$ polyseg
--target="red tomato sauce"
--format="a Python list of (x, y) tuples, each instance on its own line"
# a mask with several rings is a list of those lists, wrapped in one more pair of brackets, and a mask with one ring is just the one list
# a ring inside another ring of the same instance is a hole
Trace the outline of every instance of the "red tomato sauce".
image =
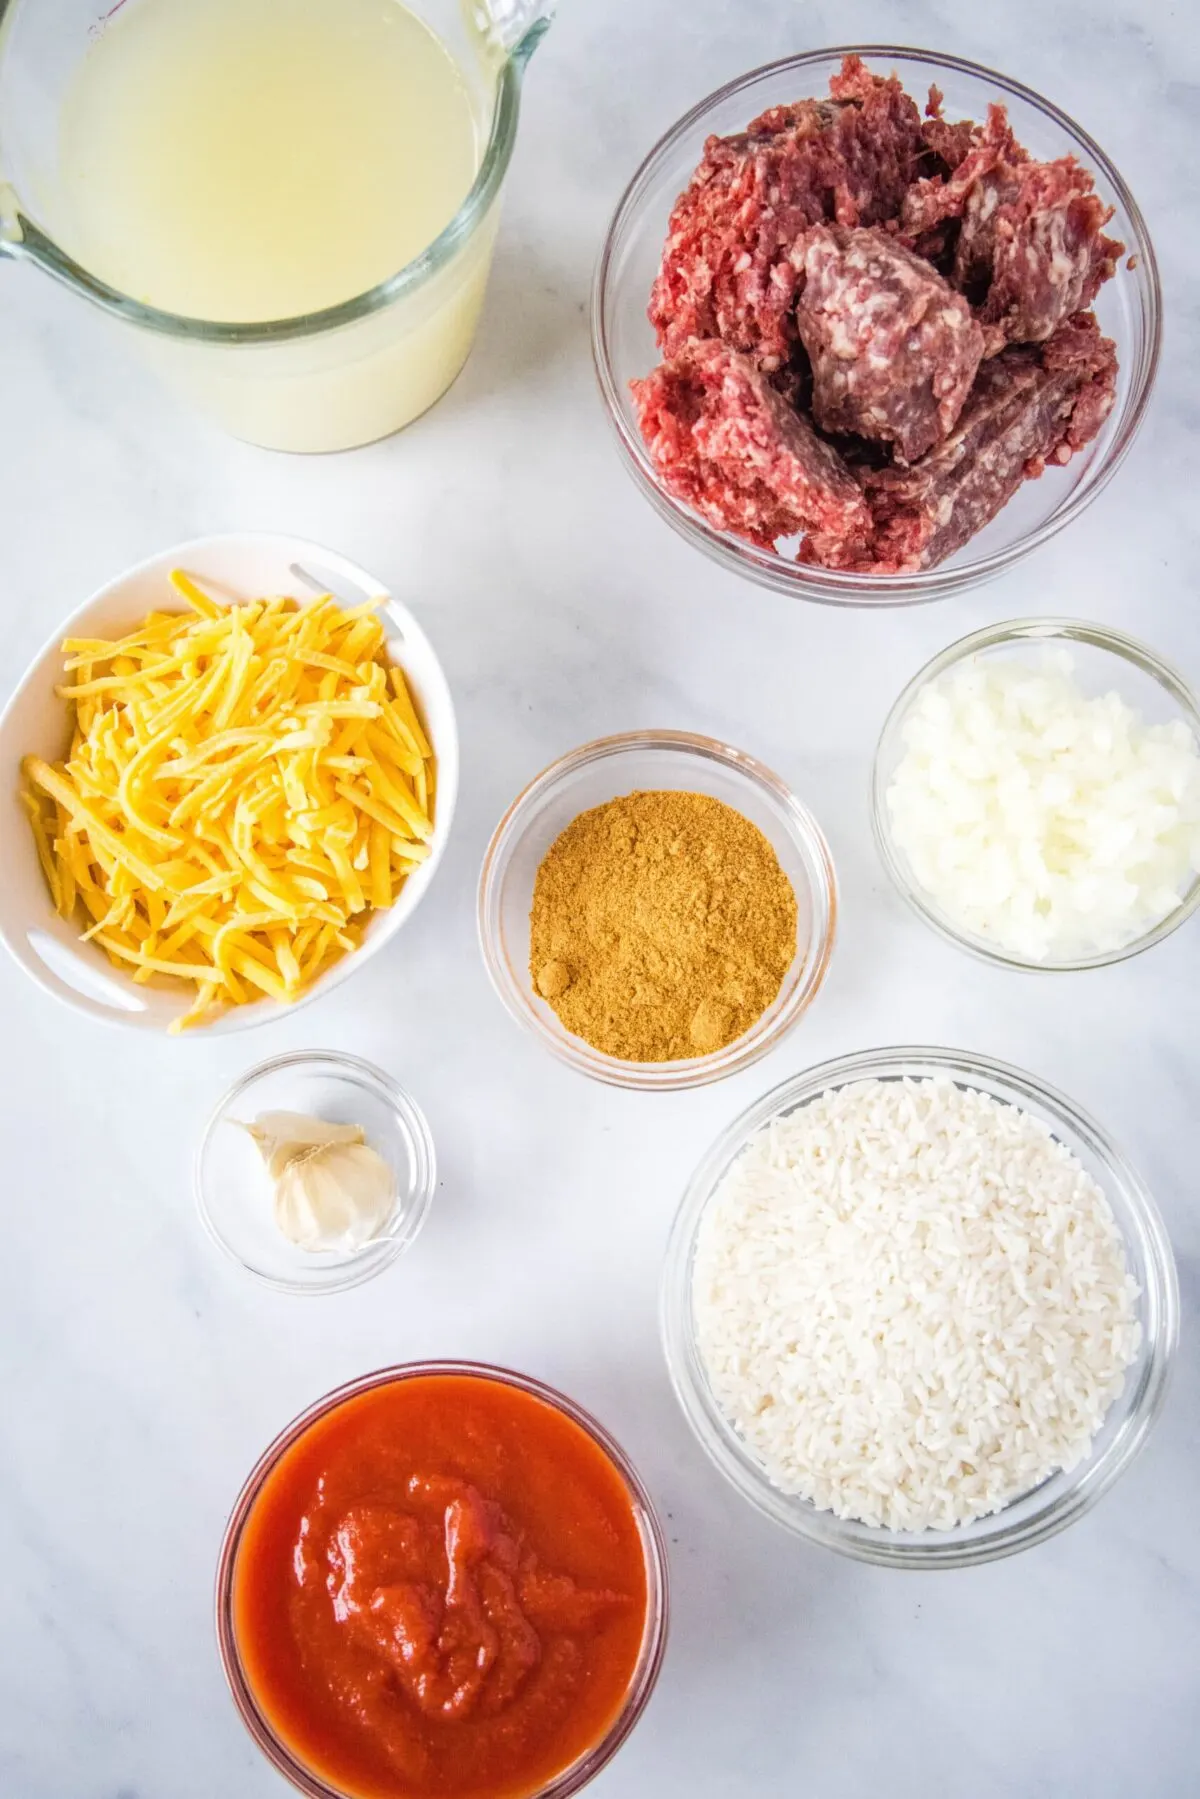
[(437, 1374), (396, 1380), (350, 1398), (313, 1423), (269, 1472), (243, 1526), (233, 1573), (233, 1624), (245, 1678), (268, 1725), (307, 1770), (360, 1799), (524, 1799), (602, 1739), (620, 1711), (638, 1660), (649, 1602), (645, 1557), (629, 1487), (609, 1457), (587, 1432), (547, 1402), (506, 1383), (477, 1375)]

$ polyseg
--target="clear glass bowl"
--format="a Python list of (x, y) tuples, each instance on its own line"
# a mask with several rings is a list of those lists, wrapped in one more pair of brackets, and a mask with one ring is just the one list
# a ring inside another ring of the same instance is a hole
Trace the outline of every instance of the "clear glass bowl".
[[(556, 1056), (580, 1072), (621, 1087), (660, 1091), (704, 1085), (750, 1065), (774, 1047), (808, 1009), (825, 978), (835, 939), (837, 908), (836, 881), (829, 851), (816, 820), (774, 774), (746, 753), (705, 737), (680, 732), (646, 731), (606, 737), (574, 750), (539, 775), (513, 803), (495, 831), (482, 866), (478, 903), (478, 929), (483, 956), (492, 984), (510, 1013)], [(770, 841), (795, 891), (798, 908), (797, 950), (776, 999), (752, 1028), (724, 1049), (707, 1056), (660, 1063), (637, 1063), (606, 1056), (569, 1032), (533, 987), (529, 974), (530, 914), (536, 871), (553, 842), (578, 814), (635, 790), (699, 791), (725, 802), (757, 826)]]
[[(1052, 1088), (1016, 1068), (962, 1051), (920, 1047), (871, 1050), (831, 1061), (786, 1080), (737, 1117), (710, 1148), (689, 1182), (670, 1233), (661, 1288), (661, 1326), (669, 1375), (685, 1416), (707, 1454), (743, 1497), (785, 1529), (852, 1558), (885, 1566), (928, 1569), (970, 1566), (997, 1559), (1043, 1541), (1088, 1511), (1129, 1465), (1143, 1445), (1163, 1402), (1179, 1329), (1178, 1283), (1169, 1240), (1150, 1194), (1125, 1157), (1091, 1118)], [(926, 1078), (940, 1074), (1042, 1118), (1103, 1188), (1124, 1237), (1129, 1265), (1140, 1289), (1141, 1349), (1086, 1459), (1069, 1473), (1060, 1472), (994, 1515), (948, 1531), (899, 1532), (839, 1518), (777, 1488), (716, 1404), (697, 1348), (690, 1296), (697, 1230), (704, 1210), (733, 1160), (761, 1127), (796, 1110), (831, 1088), (866, 1079)]]
[(1116, 691), (1150, 725), (1183, 719), (1200, 745), (1200, 707), (1180, 675), (1141, 643), (1107, 627), (1077, 620), (1049, 618), (1011, 621), (981, 630), (954, 643), (924, 667), (902, 691), (887, 718), (877, 748), (872, 777), (872, 826), (880, 857), (897, 890), (919, 916), (942, 936), (979, 958), (1011, 968), (1034, 972), (1065, 972), (1105, 966), (1134, 956), (1174, 932), (1200, 905), (1200, 874), (1196, 875), (1176, 907), (1152, 929), (1109, 951), (1072, 958), (1031, 961), (965, 929), (942, 910), (917, 881), (906, 856), (893, 839), (886, 794), (903, 752), (903, 727), (917, 693), (930, 681), (967, 658), (1029, 662), (1041, 647), (1066, 645), (1072, 656), (1075, 678), (1090, 696)]
[[(194, 1193), (201, 1220), (215, 1244), (255, 1278), (283, 1292), (316, 1295), (345, 1290), (373, 1278), (411, 1246), (425, 1221), (437, 1182), (434, 1144), (424, 1115), (410, 1096), (382, 1070), (354, 1056), (330, 1051), (299, 1051), (280, 1055), (251, 1069), (227, 1090), (210, 1116), (195, 1157)], [(251, 1123), (260, 1113), (275, 1110), (300, 1112), (330, 1121), (361, 1125), (367, 1142), (389, 1164), (396, 1178), (397, 1199), (383, 1234), (356, 1250), (310, 1252), (293, 1245), (277, 1230), (271, 1211), (271, 1187), (259, 1150), (241, 1124)]]
[(278, 1772), (309, 1799), (354, 1799), (305, 1769), (275, 1732), (258, 1706), (242, 1666), (233, 1617), (233, 1580), (241, 1535), (258, 1494), (283, 1455), (319, 1418), (366, 1391), (397, 1381), (445, 1375), (493, 1380), (512, 1386), (556, 1409), (591, 1437), (612, 1463), (628, 1490), (643, 1549), (647, 1590), (647, 1613), (640, 1653), (622, 1708), (601, 1740), (548, 1784), (528, 1793), (524, 1799), (567, 1799), (588, 1784), (612, 1759), (637, 1723), (655, 1687), (665, 1651), (669, 1619), (669, 1590), (666, 1545), (649, 1494), (620, 1446), (592, 1416), (565, 1395), (540, 1381), (501, 1367), (462, 1361), (430, 1361), (383, 1368), (335, 1389), (301, 1414), (270, 1444), (247, 1478), (226, 1526), (217, 1568), (215, 1602), (217, 1639), (224, 1672), (241, 1718), (256, 1744)]
[[(967, 589), (1001, 573), (1067, 525), (1100, 493), (1125, 457), (1143, 418), (1157, 366), (1161, 334), (1161, 293), (1154, 251), (1141, 213), (1122, 178), (1095, 141), (1064, 113), (1019, 83), (967, 60), (884, 44), (828, 48), (774, 63), (741, 76), (699, 102), (650, 151), (618, 203), (597, 267), (592, 292), (592, 345), (599, 385), (627, 467), (644, 495), (681, 535), (727, 569), (794, 596), (835, 605), (893, 605), (934, 599)], [(774, 550), (762, 550), (711, 526), (666, 490), (653, 467), (637, 426), (628, 385), (660, 361), (646, 311), (674, 202), (698, 164), (708, 135), (738, 132), (768, 106), (826, 94), (828, 80), (849, 52), (859, 53), (876, 72), (894, 70), (920, 105), (931, 82), (943, 89), (947, 118), (984, 118), (988, 102), (1004, 101), (1017, 136), (1034, 156), (1046, 160), (1073, 153), (1095, 174), (1099, 195), (1116, 209), (1108, 230), (1126, 244), (1127, 257), (1095, 303), (1102, 328), (1116, 343), (1120, 367), (1116, 404), (1099, 437), (1067, 465), (1024, 485), (990, 525), (940, 568), (916, 574), (869, 576), (799, 564)]]

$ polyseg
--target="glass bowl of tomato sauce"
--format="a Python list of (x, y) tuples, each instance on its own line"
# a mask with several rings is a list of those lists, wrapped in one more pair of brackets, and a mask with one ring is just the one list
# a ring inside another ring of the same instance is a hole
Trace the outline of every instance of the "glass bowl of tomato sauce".
[(264, 1755), (300, 1792), (321, 1799), (561, 1799), (580, 1790), (608, 1763), (638, 1720), (658, 1678), (668, 1631), (666, 1546), (651, 1501), (622, 1449), (587, 1412), (551, 1387), (503, 1368), (463, 1362), (427, 1362), (382, 1369), (336, 1389), (295, 1419), (266, 1450), (244, 1484), (228, 1522), (216, 1576), (216, 1626), (223, 1668), (242, 1720)]

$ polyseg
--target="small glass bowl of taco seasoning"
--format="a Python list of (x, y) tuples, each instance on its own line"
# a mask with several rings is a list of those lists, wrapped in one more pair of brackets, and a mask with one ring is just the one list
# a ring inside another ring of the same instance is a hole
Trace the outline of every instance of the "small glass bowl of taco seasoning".
[[(704, 1085), (751, 1065), (773, 1048), (807, 1011), (825, 980), (836, 934), (837, 888), (831, 853), (816, 819), (780, 778), (751, 755), (714, 739), (676, 731), (639, 731), (598, 739), (569, 753), (537, 776), (512, 804), (494, 833), (481, 869), (477, 930), (492, 985), (510, 1013), (561, 1061), (598, 1080), (635, 1090), (668, 1091)], [(545, 901), (552, 869), (561, 920), (587, 939), (599, 962), (610, 944), (614, 967), (590, 965), (581, 978), (594, 1031), (571, 1028), (572, 1011), (556, 988), (580, 975), (569, 953), (553, 954), (554, 916)], [(683, 986), (688, 991), (684, 1028), (666, 1047), (655, 1039), (655, 1008), (675, 999)], [(756, 955), (754, 929), (770, 916), (770, 895), (787, 897), (787, 944), (774, 941)], [(629, 863), (640, 857), (647, 881), (612, 872), (612, 862)], [(654, 864), (669, 871), (687, 861), (688, 881), (656, 879)], [(749, 867), (772, 894), (746, 893), (744, 876)], [(660, 899), (671, 912), (668, 930), (652, 913)], [(714, 1047), (694, 1053), (713, 1025)], [(607, 1029), (614, 1021), (634, 1021), (626, 1031)], [(753, 1004), (737, 1009), (741, 994), (753, 994)]]
[(563, 1799), (587, 1784), (616, 1753), (641, 1715), (657, 1680), (668, 1630), (666, 1547), (650, 1499), (622, 1450), (590, 1415), (552, 1387), (502, 1368), (465, 1362), (429, 1362), (382, 1369), (329, 1393), (287, 1427), (261, 1457), (237, 1498), (222, 1545), (216, 1582), (216, 1626), (224, 1670), (241, 1719), (267, 1759), (297, 1789), (317, 1799)]

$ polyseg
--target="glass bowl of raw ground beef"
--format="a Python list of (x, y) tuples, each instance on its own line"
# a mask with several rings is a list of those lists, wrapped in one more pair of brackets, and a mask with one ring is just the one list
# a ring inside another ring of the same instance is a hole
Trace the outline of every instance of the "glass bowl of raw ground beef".
[(1125, 457), (1144, 416), (1160, 353), (1161, 295), (1153, 247), (1134, 197), (1100, 147), (1066, 115), (1022, 85), (964, 60), (885, 46), (829, 49), (780, 61), (741, 77), (699, 103), (650, 151), (619, 202), (597, 267), (592, 298), (593, 353), (599, 382), (625, 461), (642, 492), (678, 532), (726, 568), (798, 597), (835, 604), (896, 605), (947, 596), (999, 574), (1068, 524), (1100, 493)]

